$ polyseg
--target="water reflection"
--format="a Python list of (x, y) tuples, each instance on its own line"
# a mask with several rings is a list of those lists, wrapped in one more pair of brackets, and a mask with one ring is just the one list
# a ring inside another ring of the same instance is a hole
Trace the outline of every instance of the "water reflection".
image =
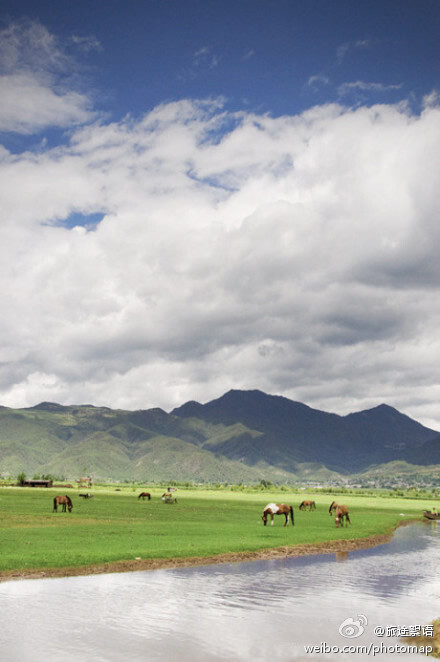
[[(408, 625), (425, 624), (440, 613), (440, 578), (437, 570), (439, 554), (439, 527), (431, 528), (429, 524), (400, 528), (390, 544), (362, 551), (293, 559), (194, 568), (59, 579), (33, 580), (0, 584), (0, 657), (3, 662), (36, 659), (70, 662), (83, 658), (88, 662), (155, 661), (165, 662), (175, 657), (182, 661), (205, 662), (263, 660), (291, 661), (348, 659), (347, 655), (305, 655), (304, 646), (326, 643), (342, 646), (353, 641), (343, 639), (338, 630), (343, 620), (360, 614), (368, 616), (368, 626), (359, 643), (381, 643), (372, 633), (376, 625)], [(377, 659), (395, 661), (409, 656), (394, 653), (388, 656), (378, 655)], [(356, 660), (368, 658), (357, 653)], [(392, 638), (383, 642), (391, 645)]]

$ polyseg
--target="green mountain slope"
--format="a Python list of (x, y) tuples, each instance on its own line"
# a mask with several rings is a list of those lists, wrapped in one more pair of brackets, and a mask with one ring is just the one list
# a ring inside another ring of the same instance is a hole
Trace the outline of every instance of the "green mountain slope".
[(217, 446), (217, 451), (232, 459), (241, 455), (241, 459), (252, 465), (257, 457), (263, 457), (271, 463), (290, 471), (296, 471), (298, 463), (311, 462), (321, 463), (333, 471), (344, 472), (357, 472), (371, 465), (403, 459), (410, 455), (413, 461), (424, 454), (417, 451), (439, 434), (435, 431), (425, 427), (389, 406), (384, 405), (346, 416), (340, 416), (313, 409), (301, 403), (295, 402), (283, 397), (268, 395), (260, 391), (231, 391), (204, 405), (192, 401), (172, 411), (174, 415), (184, 418), (192, 417), (212, 423), (222, 423), (228, 425), (240, 421), (246, 428), (261, 432), (252, 444), (246, 444), (239, 448), (230, 440)]
[(313, 409), (301, 403), (255, 391), (230, 391), (220, 398), (203, 405), (191, 401), (169, 413), (157, 408), (137, 411), (114, 410), (90, 405), (72, 406), (44, 403), (25, 409), (0, 408), (0, 473), (11, 475), (24, 471), (30, 476), (36, 473), (48, 473), (73, 480), (87, 473), (101, 479), (156, 481), (178, 480), (247, 482), (265, 479), (282, 483), (295, 478), (328, 479), (337, 474), (361, 472), (388, 462), (403, 461), (428, 466), (431, 455), (439, 463), (439, 433), (425, 427), (386, 405), (343, 417)]

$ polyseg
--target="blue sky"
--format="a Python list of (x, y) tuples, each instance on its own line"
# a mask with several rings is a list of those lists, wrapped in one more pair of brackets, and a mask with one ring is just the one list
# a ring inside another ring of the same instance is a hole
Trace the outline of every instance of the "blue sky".
[(25, 18), (39, 22), (47, 28), (65, 54), (72, 57), (71, 70), (55, 71), (61, 85), (71, 83), (89, 94), (95, 110), (117, 120), (128, 114), (138, 116), (163, 102), (185, 98), (223, 97), (227, 107), (277, 115), (297, 113), (316, 104), (342, 101), (347, 104), (393, 103), (406, 98), (417, 108), (425, 94), (436, 87), (440, 72), (438, 37), (440, 26), (440, 9), (436, 0), (371, 1), (366, 3), (349, 1), (241, 0), (234, 2), (210, 0), (149, 0), (127, 4), (117, 1), (89, 2), (3, 2), (2, 25)]
[(435, 0), (381, 2), (153, 0), (126, 3), (105, 0), (98, 2), (3, 2), (0, 17), (0, 236), (3, 320), (0, 326), (0, 403), (10, 406), (27, 406), (46, 400), (135, 408), (158, 406), (169, 409), (189, 399), (208, 400), (231, 388), (259, 388), (342, 414), (385, 402), (440, 430), (438, 363), (440, 351), (438, 191), (440, 166), (439, 52), (440, 4)]

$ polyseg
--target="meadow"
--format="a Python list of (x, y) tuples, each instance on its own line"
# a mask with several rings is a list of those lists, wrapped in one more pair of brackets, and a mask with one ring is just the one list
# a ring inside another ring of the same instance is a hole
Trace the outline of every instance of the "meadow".
[[(94, 499), (79, 498), (77, 489), (0, 487), (0, 575), (7, 576), (13, 571), (25, 574), (35, 570), (47, 570), (58, 568), (78, 568), (138, 559), (173, 559), (210, 556), (336, 541), (357, 540), (389, 533), (401, 522), (422, 518), (422, 510), (437, 505), (433, 500), (393, 498), (348, 494), (341, 497), (328, 494), (311, 495), (273, 491), (240, 493), (198, 489), (178, 490), (178, 504), (164, 504), (160, 498), (164, 488), (156, 487), (146, 488), (152, 495), (151, 501), (138, 500), (139, 489), (93, 488)], [(274, 526), (263, 526), (261, 517), (264, 506), (269, 502), (288, 503), (294, 506), (295, 526), (283, 527), (284, 516), (275, 517)], [(335, 498), (350, 507), (351, 527), (336, 528), (334, 518), (328, 516), (329, 505)], [(72, 498), (73, 512), (53, 512), (54, 495), (66, 493)], [(298, 511), (302, 498), (313, 498), (318, 508), (312, 512)]]

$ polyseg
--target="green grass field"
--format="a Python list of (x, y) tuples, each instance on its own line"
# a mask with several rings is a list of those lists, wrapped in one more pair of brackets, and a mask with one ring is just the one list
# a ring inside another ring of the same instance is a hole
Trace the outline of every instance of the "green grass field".
[[(138, 490), (124, 489), (117, 493), (114, 489), (93, 489), (94, 499), (85, 500), (80, 498), (77, 490), (22, 488), (0, 488), (0, 572), (86, 566), (125, 560), (188, 557), (203, 557), (232, 552), (253, 551), (288, 545), (305, 544), (336, 540), (364, 538), (389, 532), (400, 522), (422, 516), (422, 509), (438, 505), (432, 501), (349, 495), (338, 497), (330, 495), (303, 495), (275, 492), (256, 493), (194, 490), (178, 490), (178, 504), (164, 504), (160, 499), (163, 489), (151, 487), (152, 501), (137, 500)], [(294, 505), (295, 527), (283, 527), (284, 516), (276, 517), (274, 526), (263, 527), (261, 516), (264, 507), (269, 501)], [(329, 517), (328, 508), (334, 498), (350, 507), (351, 527), (336, 528), (333, 517)], [(54, 495), (68, 493), (73, 503), (73, 513), (52, 512)], [(313, 512), (300, 512), (297, 507), (304, 497), (316, 500), (317, 510)]]

